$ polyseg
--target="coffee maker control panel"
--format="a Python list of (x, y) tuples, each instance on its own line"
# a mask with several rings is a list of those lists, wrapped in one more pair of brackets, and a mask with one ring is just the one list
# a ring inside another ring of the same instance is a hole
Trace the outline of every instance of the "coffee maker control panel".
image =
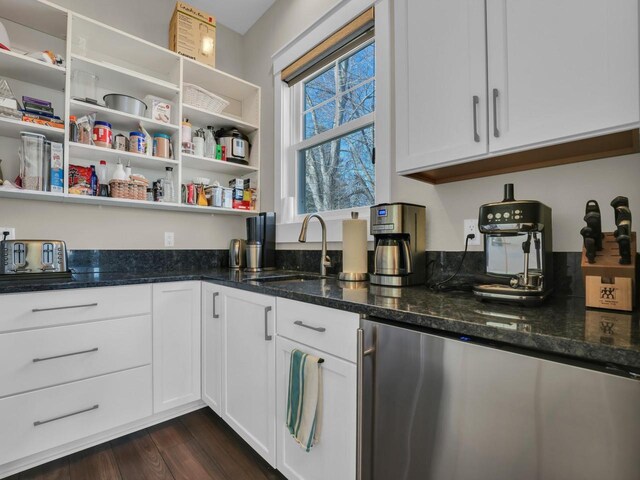
[(513, 225), (528, 225), (530, 230), (539, 230), (543, 228), (544, 224), (544, 209), (546, 208), (543, 203), (532, 201), (518, 201), (514, 202), (502, 202), (491, 204), (487, 204), (480, 207), (479, 216), (479, 225), (480, 231), (484, 233), (490, 231)]

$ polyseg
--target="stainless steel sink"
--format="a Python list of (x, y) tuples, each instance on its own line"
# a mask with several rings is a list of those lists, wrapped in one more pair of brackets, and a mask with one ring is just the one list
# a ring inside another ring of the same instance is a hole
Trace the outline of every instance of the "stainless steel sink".
[(245, 279), (245, 282), (257, 283), (259, 284), (281, 282), (301, 282), (331, 278), (326, 276), (304, 273), (306, 274), (286, 274), (276, 275), (261, 277), (251, 278)]

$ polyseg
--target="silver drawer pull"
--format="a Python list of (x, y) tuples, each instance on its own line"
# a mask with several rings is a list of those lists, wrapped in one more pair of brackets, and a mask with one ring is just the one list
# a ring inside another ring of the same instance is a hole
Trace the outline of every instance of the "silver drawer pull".
[(93, 307), (98, 306), (98, 305), (97, 301), (96, 303), (85, 304), (68, 306), (54, 307), (46, 308), (38, 309), (40, 308), (32, 309), (34, 313), (47, 311), (51, 311), (67, 309), (71, 309), (87, 307)]
[(219, 314), (216, 313), (216, 297), (220, 296), (219, 295), (219, 292), (213, 292), (212, 299), (212, 306), (213, 304), (212, 311), (212, 318), (217, 319), (219, 318)]
[(264, 319), (265, 341), (271, 341), (272, 339), (272, 335), (269, 335), (268, 330), (268, 315), (272, 308), (271, 306), (266, 306), (264, 312)]
[(49, 360), (72, 356), (77, 355), (88, 353), (96, 352), (98, 351), (98, 347), (97, 347), (87, 350), (70, 353), (53, 356), (41, 358), (35, 358), (33, 359), (33, 363), (35, 363)]
[(91, 407), (78, 411), (60, 416), (53, 418), (41, 421), (37, 421), (33, 423), (34, 427), (40, 426), (41, 425), (59, 420), (73, 416), (95, 410), (99, 408), (99, 403)]
[(326, 328), (322, 327), (315, 327), (308, 325), (305, 324), (301, 321), (295, 321), (294, 324), (299, 326), (313, 330), (319, 332), (325, 332), (326, 330)]

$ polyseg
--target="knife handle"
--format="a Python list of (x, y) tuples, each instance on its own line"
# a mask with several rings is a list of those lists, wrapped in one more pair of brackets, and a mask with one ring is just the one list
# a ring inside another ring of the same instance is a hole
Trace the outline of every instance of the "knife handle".
[(591, 228), (596, 245), (596, 250), (601, 251), (603, 247), (602, 242), (603, 238), (601, 226), (601, 218), (600, 213), (594, 211), (587, 213), (584, 217), (584, 221), (587, 223), (587, 227)]
[(617, 226), (619, 222), (618, 217), (618, 207), (624, 207), (629, 208), (629, 201), (627, 197), (623, 196), (617, 196), (610, 203), (611, 207), (613, 207), (615, 215), (615, 223)]
[(585, 207), (585, 214), (588, 214), (593, 212), (596, 213), (601, 214), (599, 205), (597, 201), (592, 199), (593, 200), (588, 200)]
[(619, 235), (616, 239), (619, 248), (620, 258), (619, 263), (623, 265), (627, 265), (631, 264), (631, 254), (630, 247), (631, 243), (630, 240), (630, 236), (626, 235)]
[(596, 257), (596, 243), (594, 238), (588, 237), (584, 239), (584, 242), (587, 260), (589, 264), (594, 264)]

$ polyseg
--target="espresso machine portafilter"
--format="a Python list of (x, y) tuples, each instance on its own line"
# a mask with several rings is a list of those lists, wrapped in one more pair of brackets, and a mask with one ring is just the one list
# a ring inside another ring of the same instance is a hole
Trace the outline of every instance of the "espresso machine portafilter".
[(552, 223), (551, 208), (538, 201), (530, 200), (515, 200), (513, 184), (506, 184), (504, 188), (504, 197), (502, 201), (481, 205), (479, 212), (479, 231), (484, 234), (485, 256), (485, 274), (474, 287), (474, 295), (481, 300), (492, 300), (532, 305), (538, 304), (545, 300), (553, 290)]

